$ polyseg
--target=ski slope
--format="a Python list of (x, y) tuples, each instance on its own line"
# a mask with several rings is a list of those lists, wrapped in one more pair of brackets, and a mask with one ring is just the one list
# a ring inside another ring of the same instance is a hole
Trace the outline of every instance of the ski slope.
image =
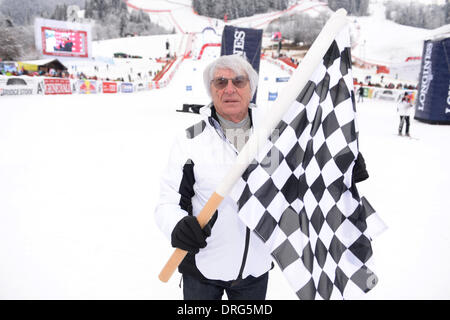
[[(169, 149), (175, 135), (199, 119), (199, 115), (175, 112), (187, 99), (206, 99), (201, 80), (201, 70), (213, 57), (213, 53), (209, 59), (183, 62), (172, 83), (166, 88), (133, 94), (97, 95), (2, 97), (0, 111), (0, 258), (0, 299), (182, 299), (182, 291), (178, 288), (179, 274), (167, 284), (161, 283), (156, 276), (173, 249), (154, 223), (153, 212), (158, 198), (160, 173), (166, 164)], [(366, 158), (370, 178), (359, 185), (360, 192), (368, 198), (389, 226), (389, 230), (374, 241), (374, 250), (378, 263), (379, 285), (363, 299), (449, 299), (450, 267), (448, 229), (450, 225), (448, 213), (449, 149), (443, 148), (442, 141), (450, 140), (450, 127), (428, 125), (412, 120), (411, 131), (416, 140), (395, 136), (397, 121), (395, 106), (386, 102), (368, 101), (358, 105), (361, 150)], [(263, 61), (258, 95), (259, 115), (269, 108), (268, 91), (276, 90), (275, 76), (287, 76), (275, 66)], [(277, 267), (271, 273), (267, 299), (296, 299)], [(186, 85), (192, 85), (193, 91), (186, 91)]]
[(351, 17), (354, 36), (354, 46), (351, 54), (371, 63), (387, 65), (405, 62), (406, 58), (411, 57), (418, 57), (422, 56), (423, 42), (434, 36), (438, 30), (431, 30), (401, 25), (389, 20), (385, 20), (385, 8), (382, 2), (372, 3), (370, 8), (371, 15), (366, 17)]
[[(131, 94), (52, 96), (3, 96), (0, 101), (0, 299), (182, 299), (182, 291), (179, 287), (180, 274), (176, 273), (168, 284), (160, 282), (157, 276), (172, 251), (169, 242), (156, 227), (153, 214), (159, 195), (159, 177), (166, 164), (170, 147), (175, 135), (199, 120), (199, 115), (176, 112), (185, 103), (205, 103), (209, 100), (204, 90), (202, 79), (203, 68), (219, 54), (219, 48), (208, 48), (201, 60), (187, 59), (182, 63), (170, 84), (162, 89)], [(450, 239), (448, 232), (450, 225), (448, 191), (450, 150), (446, 143), (450, 138), (450, 126), (434, 126), (412, 120), (411, 133), (416, 139), (395, 136), (398, 122), (394, 103), (367, 100), (357, 105), (361, 152), (365, 157), (370, 178), (358, 185), (360, 193), (366, 196), (390, 228), (373, 242), (379, 284), (361, 299), (449, 299)], [(143, 39), (135, 38), (112, 40), (94, 44), (94, 55), (108, 56), (117, 49), (128, 49), (155, 58), (161, 55), (166, 36), (156, 36)], [(270, 111), (269, 92), (278, 92), (284, 85), (274, 80), (288, 74), (262, 59), (255, 118), (260, 118)], [(276, 265), (270, 274), (267, 299), (297, 299)], [(186, 0), (171, 1), (145, 1), (145, 3), (171, 4), (173, 11), (187, 11)], [(174, 48), (184, 48), (181, 44), (184, 34), (169, 35)]]
[(191, 5), (191, 0), (166, 1), (160, 0), (146, 1), (148, 0), (129, 0), (127, 3), (129, 8), (140, 9), (149, 14), (152, 21), (164, 26), (170, 30), (174, 29), (177, 33), (200, 32), (207, 26), (216, 28), (221, 31), (226, 24), (242, 27), (263, 29), (267, 27), (271, 21), (278, 19), (283, 15), (289, 15), (300, 12), (311, 11), (313, 15), (328, 7), (325, 3), (315, 0), (299, 0), (283, 11), (273, 11), (266, 13), (259, 14), (249, 17), (245, 17), (233, 20), (226, 23), (222, 19), (211, 18), (198, 15), (193, 9)]
[[(449, 32), (449, 26), (433, 30), (429, 30), (401, 25), (385, 19), (385, 9), (383, 1), (372, 1), (369, 8), (370, 16), (366, 17), (358, 17), (350, 16), (354, 44), (353, 55), (370, 63), (381, 64), (387, 64), (404, 62), (406, 58), (413, 56), (422, 56), (423, 41), (443, 31)], [(231, 20), (226, 23), (221, 19), (200, 16), (193, 11), (190, 0), (169, 1), (165, 0), (128, 0), (127, 2), (130, 8), (140, 8), (149, 14), (152, 21), (162, 25), (170, 30), (174, 29), (178, 33), (196, 33), (201, 32), (207, 27), (215, 28), (220, 34), (226, 24), (241, 27), (261, 29), (265, 30), (269, 23), (283, 16), (287, 16), (298, 13), (306, 13), (314, 17), (321, 12), (331, 12), (326, 3), (318, 0), (299, 0), (293, 3), (285, 11), (272, 11), (267, 13)]]

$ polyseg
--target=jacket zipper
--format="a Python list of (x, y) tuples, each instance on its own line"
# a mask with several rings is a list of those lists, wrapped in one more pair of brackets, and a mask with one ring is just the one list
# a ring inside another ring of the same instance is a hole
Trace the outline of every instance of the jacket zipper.
[(244, 251), (242, 262), (237, 280), (241, 280), (245, 266), (248, 254), (249, 245), (250, 237), (250, 230), (247, 226), (246, 231), (246, 237)]
[[(249, 245), (250, 237), (250, 230), (247, 226), (246, 229), (246, 237), (243, 256), (241, 265), (237, 279), (233, 281), (232, 286), (238, 283), (242, 278), (243, 273), (245, 266), (248, 254)], [(217, 123), (217, 126), (213, 125), (221, 139), (225, 140), (237, 155), (239, 153), (238, 152), (231, 142), (226, 138), (219, 124)], [(211, 120), (212, 119), (217, 122), (218, 121), (211, 117)], [(220, 131), (221, 134), (219, 134), (219, 129)]]

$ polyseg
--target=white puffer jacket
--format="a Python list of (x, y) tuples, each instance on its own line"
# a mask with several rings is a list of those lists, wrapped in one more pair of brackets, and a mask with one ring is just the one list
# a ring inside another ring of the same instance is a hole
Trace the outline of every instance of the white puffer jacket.
[[(185, 134), (177, 139), (172, 149), (168, 166), (161, 179), (160, 201), (155, 211), (155, 217), (158, 226), (169, 239), (174, 228), (180, 219), (189, 214), (197, 216), (215, 189), (234, 162), (237, 156), (237, 152), (234, 146), (227, 141), (219, 124), (213, 107), (204, 107), (210, 114), (201, 121), (186, 130)], [(238, 205), (227, 196), (218, 208), (218, 214), (210, 221), (212, 225), (211, 236), (207, 238), (207, 246), (195, 255), (189, 253), (180, 266), (179, 271), (207, 279), (228, 281), (246, 277), (250, 275), (258, 277), (272, 268), (272, 259), (269, 252), (259, 238), (245, 226), (238, 216)]]
[(409, 102), (404, 99), (399, 103), (399, 104), (397, 108), (398, 114), (401, 116), (410, 116), (411, 113), (413, 108), (413, 105)]

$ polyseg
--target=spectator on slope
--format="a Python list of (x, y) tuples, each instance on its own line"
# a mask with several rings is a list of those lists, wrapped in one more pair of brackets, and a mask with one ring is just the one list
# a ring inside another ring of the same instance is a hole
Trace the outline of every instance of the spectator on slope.
[(363, 102), (364, 93), (364, 89), (362, 85), (362, 83), (361, 83), (359, 88), (358, 89), (358, 101), (357, 101), (358, 103)]
[(407, 92), (406, 91), (400, 103), (397, 108), (397, 111), (400, 117), (400, 121), (398, 130), (398, 134), (402, 136), (403, 126), (406, 122), (405, 130), (405, 134), (406, 136), (410, 136), (409, 130), (410, 128), (410, 113), (412, 109), (413, 105), (412, 106), (410, 98)]

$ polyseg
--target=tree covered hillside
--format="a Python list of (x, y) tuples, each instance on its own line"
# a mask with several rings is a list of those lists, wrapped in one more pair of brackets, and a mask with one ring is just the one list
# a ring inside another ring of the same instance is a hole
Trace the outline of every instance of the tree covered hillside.
[(26, 60), (37, 59), (39, 55), (34, 46), (34, 19), (38, 17), (64, 21), (68, 20), (67, 12), (69, 7), (73, 5), (84, 11), (84, 19), (74, 22), (93, 23), (93, 40), (102, 40), (137, 35), (141, 36), (157, 34), (167, 34), (173, 32), (151, 22), (149, 15), (141, 11), (134, 10), (129, 12), (125, 2), (121, 0), (7, 0), (0, 0), (0, 60)]

